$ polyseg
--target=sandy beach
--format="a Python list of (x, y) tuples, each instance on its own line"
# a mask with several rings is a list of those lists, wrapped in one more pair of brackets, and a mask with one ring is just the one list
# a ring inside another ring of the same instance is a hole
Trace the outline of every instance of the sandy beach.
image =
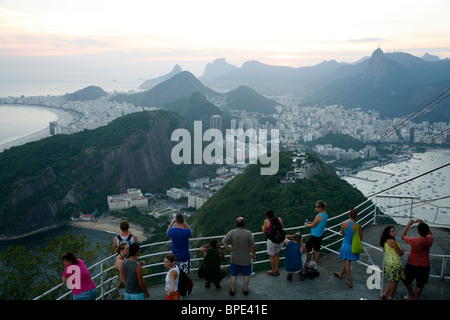
[[(0, 152), (1, 152), (9, 148), (15, 146), (19, 146), (31, 142), (40, 140), (50, 136), (50, 130), (48, 126), (39, 131), (32, 133), (28, 135), (6, 143), (0, 145)], [(30, 106), (22, 105), (25, 107), (44, 108), (51, 112), (56, 113), (57, 117), (58, 124), (64, 127), (68, 126), (72, 122), (73, 122), (76, 117), (75, 115), (67, 111), (55, 108), (34, 106)]]
[[(70, 222), (71, 226), (86, 228), (98, 230), (107, 232), (115, 234), (119, 234), (121, 231), (119, 225), (121, 220), (116, 218), (106, 217), (107, 218), (102, 218), (95, 220), (78, 220)], [(130, 223), (130, 230), (132, 234), (136, 235), (139, 241), (142, 242), (148, 238), (141, 227)]]

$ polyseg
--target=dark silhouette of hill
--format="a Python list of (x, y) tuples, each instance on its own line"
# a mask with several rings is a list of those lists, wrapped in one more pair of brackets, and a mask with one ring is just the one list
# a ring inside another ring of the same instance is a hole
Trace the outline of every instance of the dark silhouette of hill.
[(147, 107), (162, 107), (166, 104), (174, 101), (180, 98), (184, 98), (189, 96), (195, 92), (197, 92), (205, 96), (215, 94), (214, 91), (206, 87), (191, 73), (187, 71), (183, 71), (155, 86), (151, 89), (147, 91), (128, 95), (124, 94), (115, 95), (110, 99), (120, 102), (125, 102), (132, 103), (138, 106)]
[(245, 110), (249, 112), (272, 113), (276, 113), (275, 106), (278, 104), (274, 101), (266, 98), (252, 89), (247, 87), (241, 87), (228, 93), (219, 93), (205, 86), (191, 73), (187, 71), (183, 71), (157, 85), (148, 91), (132, 94), (118, 94), (109, 99), (115, 101), (132, 103), (136, 106), (166, 108), (166, 104), (170, 104), (180, 99), (190, 97), (193, 93), (198, 93), (208, 100), (213, 98), (218, 99), (226, 103), (225, 107), (232, 109)]
[[(365, 71), (330, 82), (303, 101), (302, 105), (319, 104), (339, 104), (349, 107), (360, 107), (364, 109), (370, 109), (379, 111), (381, 117), (396, 117), (405, 116), (414, 112), (425, 105), (427, 101), (436, 96), (445, 89), (450, 87), (450, 61), (443, 60), (435, 62), (428, 62), (404, 53), (384, 54), (381, 49), (376, 49), (365, 65)], [(430, 112), (421, 117), (420, 121), (427, 119), (433, 121), (441, 121), (450, 117), (450, 101), (445, 101)]]
[(220, 115), (222, 118), (222, 129), (226, 129), (230, 128), (231, 119), (233, 118), (229, 112), (221, 110), (215, 105), (210, 102), (203, 96), (200, 93), (196, 92), (186, 98), (181, 98), (171, 103), (165, 105), (164, 108), (165, 109), (176, 112), (182, 116), (191, 126), (194, 121), (202, 121), (202, 126), (203, 130), (210, 129), (210, 117), (214, 115)]
[(82, 89), (70, 94), (68, 93), (63, 96), (64, 100), (74, 101), (78, 101), (95, 100), (108, 95), (107, 94), (102, 88), (101, 88), (97, 86), (89, 86), (83, 89)]
[(258, 93), (253, 89), (246, 86), (241, 86), (236, 89), (224, 94), (225, 100), (229, 108), (237, 110), (245, 110), (248, 112), (257, 112), (267, 114), (273, 114), (277, 112), (275, 107), (279, 104), (273, 100), (266, 98)]

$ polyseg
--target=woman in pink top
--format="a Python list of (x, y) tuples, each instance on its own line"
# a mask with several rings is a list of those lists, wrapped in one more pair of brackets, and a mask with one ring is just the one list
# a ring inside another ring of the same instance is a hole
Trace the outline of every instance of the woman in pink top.
[[(404, 230), (401, 237), (406, 243), (411, 245), (411, 251), (409, 255), (408, 263), (405, 268), (405, 278), (404, 283), (408, 291), (407, 300), (417, 300), (420, 296), (424, 286), (428, 280), (430, 269), (429, 252), (434, 240), (428, 225), (421, 220), (410, 220)], [(409, 228), (414, 223), (418, 223), (418, 229), (419, 237), (407, 237), (407, 232)], [(412, 282), (416, 279), (416, 289), (414, 293), (412, 287)]]
[(67, 284), (68, 288), (72, 290), (74, 296), (73, 300), (95, 300), (97, 297), (97, 289), (95, 284), (91, 278), (90, 274), (83, 261), (79, 259), (71, 252), (66, 252), (62, 257), (63, 262), (65, 267), (62, 277), (62, 281)]

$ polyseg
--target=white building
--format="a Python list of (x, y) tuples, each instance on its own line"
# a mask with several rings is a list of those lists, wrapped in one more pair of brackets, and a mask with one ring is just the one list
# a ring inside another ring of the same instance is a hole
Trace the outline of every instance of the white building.
[(129, 208), (135, 206), (139, 208), (148, 207), (148, 199), (142, 195), (141, 190), (132, 188), (127, 190), (127, 194), (110, 195), (107, 198), (109, 209), (110, 211), (121, 210)]
[(180, 199), (181, 198), (186, 198), (189, 196), (190, 192), (184, 189), (172, 188), (171, 189), (166, 191), (166, 195), (170, 198), (174, 200)]
[(198, 209), (212, 196), (210, 193), (203, 192), (203, 193), (194, 193), (189, 195), (188, 198), (188, 207), (192, 207)]

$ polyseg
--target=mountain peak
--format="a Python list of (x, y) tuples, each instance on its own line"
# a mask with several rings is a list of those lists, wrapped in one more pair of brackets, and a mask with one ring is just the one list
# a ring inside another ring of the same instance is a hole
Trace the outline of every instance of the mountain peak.
[(225, 58), (218, 58), (213, 61), (213, 63), (208, 63), (205, 69), (203, 74), (202, 79), (207, 80), (216, 78), (228, 73), (229, 72), (236, 68), (237, 67), (225, 61)]
[(172, 70), (171, 73), (178, 73), (182, 71), (182, 69), (177, 63)]
[(393, 62), (386, 58), (383, 52), (380, 48), (377, 48), (372, 54), (366, 69), (365, 76), (367, 78), (371, 78), (377, 80), (379, 80), (387, 76), (389, 69), (389, 65)]
[(139, 89), (143, 89), (148, 90), (161, 83), (169, 79), (179, 73), (182, 72), (182, 68), (177, 64), (173, 67), (172, 71), (165, 75), (153, 79), (147, 80), (139, 86)]
[(384, 52), (379, 48), (377, 48), (372, 54), (372, 58), (375, 58), (373, 59), (377, 58), (384, 57)]
[(434, 55), (432, 55), (427, 52), (428, 53), (426, 53), (422, 56), (422, 60), (434, 62), (435, 61), (439, 61), (441, 60), (438, 56)]

